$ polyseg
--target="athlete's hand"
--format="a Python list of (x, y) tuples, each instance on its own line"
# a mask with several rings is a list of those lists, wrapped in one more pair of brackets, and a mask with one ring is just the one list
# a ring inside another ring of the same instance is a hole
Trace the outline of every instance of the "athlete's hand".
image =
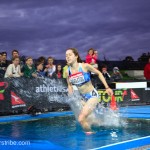
[(109, 96), (112, 96), (113, 94), (113, 90), (111, 88), (107, 88), (106, 91)]

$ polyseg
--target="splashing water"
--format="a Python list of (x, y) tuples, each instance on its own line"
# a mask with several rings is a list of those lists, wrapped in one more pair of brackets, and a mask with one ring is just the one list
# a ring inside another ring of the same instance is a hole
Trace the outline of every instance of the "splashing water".
[[(108, 107), (104, 107), (103, 104), (99, 103), (98, 103), (97, 107), (94, 110), (88, 117), (87, 119), (90, 125), (98, 126), (117, 127), (126, 126), (127, 122), (126, 124), (125, 120), (121, 119), (120, 115), (118, 111), (119, 110), (112, 110), (112, 109)], [(74, 113), (76, 120), (78, 120), (78, 117), (83, 107), (83, 106), (82, 100), (84, 99), (80, 96), (80, 93), (76, 90), (70, 97), (69, 95), (68, 104), (69, 104), (71, 108)], [(112, 136), (117, 136), (113, 134), (115, 133), (112, 133)]]
[[(78, 90), (74, 90), (74, 93), (70, 96), (67, 95), (67, 86), (62, 82), (58, 80), (53, 80), (45, 79), (41, 80), (37, 79), (27, 83), (25, 79), (19, 79), (17, 80), (11, 80), (11, 82), (13, 85), (13, 86), (17, 93), (21, 93), (20, 94), (25, 100), (26, 98), (30, 99), (35, 98), (33, 99), (38, 99), (44, 95), (46, 100), (47, 99), (50, 102), (58, 102), (63, 104), (69, 104), (71, 108), (74, 113), (76, 120), (78, 120), (78, 117), (83, 107), (83, 99), (80, 94)], [(126, 124), (126, 122), (122, 119), (120, 117), (118, 110), (113, 110), (108, 107), (104, 107), (103, 104), (99, 103), (92, 113), (87, 117), (88, 121), (91, 125), (100, 126), (115, 126), (113, 127), (125, 126)], [(49, 91), (52, 89), (57, 90), (53, 92), (51, 92)], [(33, 84), (34, 83), (35, 85), (39, 85), (39, 87), (34, 87)], [(40, 104), (39, 102), (40, 105), (42, 105), (42, 99)], [(38, 92), (34, 92), (37, 90), (38, 90)], [(39, 90), (42, 88), (42, 91)], [(61, 99), (60, 96), (60, 92), (61, 94)], [(25, 99), (24, 97), (25, 95)]]

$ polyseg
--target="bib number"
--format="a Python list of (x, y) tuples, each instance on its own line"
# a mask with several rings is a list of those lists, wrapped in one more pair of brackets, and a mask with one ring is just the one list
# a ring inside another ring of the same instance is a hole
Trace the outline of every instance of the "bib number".
[(82, 73), (76, 73), (78, 74), (71, 75), (70, 80), (71, 83), (74, 84), (81, 84), (85, 82), (85, 81), (84, 77)]

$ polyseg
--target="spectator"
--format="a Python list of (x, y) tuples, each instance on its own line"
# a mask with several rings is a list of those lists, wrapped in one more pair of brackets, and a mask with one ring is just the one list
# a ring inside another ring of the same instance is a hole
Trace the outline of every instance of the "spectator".
[(41, 62), (44, 66), (46, 62), (46, 58), (43, 56), (39, 57), (37, 60), (37, 62)]
[(144, 77), (147, 79), (145, 80), (150, 80), (150, 58), (149, 56), (148, 63), (145, 65), (144, 70)]
[(7, 53), (6, 52), (2, 52), (1, 55), (0, 68), (0, 78), (3, 78), (5, 74), (7, 68), (9, 64), (8, 60), (7, 59)]
[[(97, 61), (98, 57), (96, 56), (98, 56), (97, 51), (92, 48), (91, 47), (88, 51), (88, 53), (86, 57), (86, 63), (91, 64), (94, 68), (98, 69), (98, 66)], [(92, 77), (94, 77), (94, 73), (92, 72), (91, 71)]]
[(114, 81), (118, 81), (122, 79), (123, 77), (121, 73), (120, 72), (118, 67), (114, 67), (113, 69), (113, 73), (111, 77), (113, 80)]
[(94, 50), (93, 57), (95, 57), (95, 61), (97, 64), (98, 56), (98, 51), (96, 50)]
[[(92, 48), (91, 47), (88, 51), (88, 53), (86, 57), (86, 63), (91, 64), (93, 67), (97, 62), (97, 52), (96, 54), (97, 51)], [(94, 52), (95, 50), (95, 54)], [(95, 67), (94, 66), (94, 68), (95, 68)], [(97, 66), (97, 68), (98, 68), (98, 67)]]
[(25, 65), (24, 57), (23, 56), (21, 57), (20, 58), (19, 51), (15, 49), (13, 50), (12, 51), (12, 59), (15, 57), (19, 57), (20, 59), (20, 67), (22, 71), (24, 65)]
[(12, 77), (19, 77), (23, 76), (23, 73), (21, 73), (20, 64), (19, 66), (20, 60), (20, 58), (18, 57), (13, 57), (12, 60), (12, 64), (10, 64), (7, 68), (5, 75), (5, 78)]
[(107, 70), (107, 65), (102, 65), (102, 73), (106, 80), (110, 80), (111, 78), (111, 77)]
[(15, 57), (19, 57), (19, 51), (15, 49), (13, 50), (12, 51), (12, 59)]
[(58, 64), (56, 70), (56, 78), (61, 79), (63, 77), (63, 73), (61, 64)]
[(0, 63), (2, 60), (2, 53), (0, 53)]
[(51, 78), (52, 78), (54, 73), (56, 72), (56, 65), (52, 64), (54, 63), (54, 59), (51, 57), (49, 57), (47, 63), (46, 68), (48, 69), (47, 76)]
[(36, 73), (38, 78), (44, 78), (46, 74), (47, 70), (46, 68), (43, 72), (43, 66), (44, 68), (42, 60), (41, 62), (37, 62), (36, 65)]
[(26, 63), (24, 67), (23, 68), (24, 77), (30, 78), (35, 77), (37, 77), (36, 70), (34, 66), (32, 57), (27, 57), (26, 59)]

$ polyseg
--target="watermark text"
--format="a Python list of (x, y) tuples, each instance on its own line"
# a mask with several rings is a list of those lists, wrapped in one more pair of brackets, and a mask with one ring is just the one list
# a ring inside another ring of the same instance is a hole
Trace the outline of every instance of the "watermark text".
[(28, 142), (26, 139), (26, 141), (12, 140), (1, 140), (0, 142), (0, 146), (17, 146), (15, 145), (22, 146), (27, 146), (31, 144), (29, 140)]

